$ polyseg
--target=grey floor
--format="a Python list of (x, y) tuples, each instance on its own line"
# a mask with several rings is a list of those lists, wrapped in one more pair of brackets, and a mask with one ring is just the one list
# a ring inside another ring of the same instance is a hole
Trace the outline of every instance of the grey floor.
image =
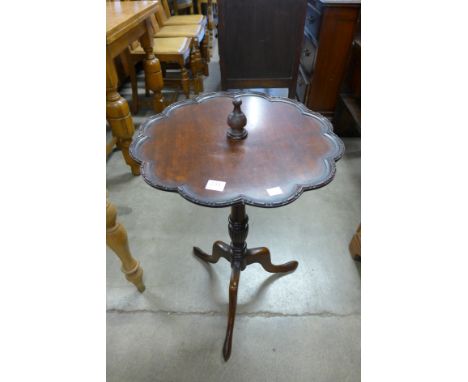
[[(346, 153), (338, 164), (335, 181), (324, 188), (306, 193), (290, 206), (274, 209), (246, 208), (250, 219), (249, 247), (268, 246), (275, 264), (297, 259), (300, 265), (294, 273), (281, 276), (268, 274), (258, 265), (249, 266), (241, 275), (232, 354), (228, 363), (224, 362), (221, 351), (225, 334), (230, 266), (224, 259), (213, 265), (206, 264), (193, 257), (191, 250), (194, 244), (209, 251), (214, 240), (229, 241), (227, 230), (228, 209), (212, 209), (196, 206), (178, 195), (152, 189), (139, 177), (133, 177), (118, 151), (113, 153), (107, 163), (107, 187), (110, 199), (117, 207), (120, 220), (127, 228), (131, 250), (143, 267), (146, 290), (142, 295), (126, 281), (120, 270), (120, 263), (111, 250), (107, 249), (107, 381), (116, 381), (284, 381), (351, 382), (360, 381), (360, 267), (350, 258), (347, 246), (360, 221), (360, 139), (345, 139)], [(216, 43), (209, 77), (205, 79), (205, 91), (220, 90), (220, 77)], [(144, 108), (134, 119), (137, 126), (153, 111)], [(286, 94), (284, 90), (266, 90), (271, 94)], [(128, 86), (121, 91), (124, 96), (130, 95)]]

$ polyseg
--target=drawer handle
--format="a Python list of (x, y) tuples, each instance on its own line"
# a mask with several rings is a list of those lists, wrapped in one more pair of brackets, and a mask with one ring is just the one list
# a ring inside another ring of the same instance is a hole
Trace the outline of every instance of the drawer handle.
[(305, 50), (304, 48), (304, 52), (303, 50), (305, 56), (308, 57), (311, 55), (312, 51), (310, 49), (306, 48)]

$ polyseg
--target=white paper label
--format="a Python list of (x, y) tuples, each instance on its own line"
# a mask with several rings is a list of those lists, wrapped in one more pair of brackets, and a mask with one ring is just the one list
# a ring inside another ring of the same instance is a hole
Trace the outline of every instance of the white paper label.
[(227, 183), (223, 181), (213, 180), (208, 180), (207, 185), (206, 183), (205, 189), (218, 191), (221, 192), (223, 191), (226, 184)]
[(273, 196), (278, 195), (283, 193), (280, 187), (273, 187), (275, 188), (270, 188), (266, 190), (270, 196)]

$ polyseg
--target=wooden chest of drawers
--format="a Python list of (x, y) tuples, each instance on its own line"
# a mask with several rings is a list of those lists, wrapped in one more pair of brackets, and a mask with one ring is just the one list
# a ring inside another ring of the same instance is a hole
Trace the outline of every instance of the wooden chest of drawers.
[(348, 60), (360, 11), (360, 0), (308, 0), (304, 32), (296, 90), (296, 97), (308, 107), (313, 110), (319, 112), (332, 119), (335, 110), (341, 83), (345, 73)]

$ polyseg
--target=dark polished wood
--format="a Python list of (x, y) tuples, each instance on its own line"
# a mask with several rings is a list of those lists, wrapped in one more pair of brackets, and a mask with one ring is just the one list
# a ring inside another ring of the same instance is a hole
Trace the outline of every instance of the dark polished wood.
[(301, 55), (299, 77), (296, 93), (297, 98), (309, 108), (326, 116), (332, 118), (337, 104), (340, 87), (345, 74), (360, 12), (360, 0), (308, 0), (303, 43)]
[(306, 6), (306, 0), (218, 0), (219, 21), (218, 26), (220, 64), (222, 89), (257, 88), (289, 88), (289, 97), (294, 98), (301, 44), (303, 34)]
[(245, 115), (241, 109), (242, 100), (238, 99), (233, 100), (234, 109), (229, 115), (227, 119), (227, 123), (229, 126), (227, 133), (228, 138), (232, 139), (237, 140), (243, 139), (247, 137), (247, 130), (244, 128), (247, 123), (247, 120)]
[(342, 83), (338, 101), (333, 122), (336, 132), (341, 136), (360, 136), (361, 130), (361, 50), (360, 27), (360, 21), (358, 24), (358, 30), (354, 39), (345, 77)]
[[(212, 207), (224, 207), (239, 203), (263, 207), (277, 207), (291, 203), (305, 191), (322, 187), (331, 181), (335, 173), (335, 161), (340, 158), (344, 150), (343, 144), (333, 132), (330, 122), (322, 116), (309, 110), (298, 102), (285, 98), (266, 96), (260, 93), (210, 93), (174, 104), (166, 108), (163, 113), (150, 118), (141, 125), (131, 147), (132, 157), (142, 164), (141, 169), (145, 181), (154, 187), (167, 191), (177, 192), (190, 201), (202, 205)], [(232, 110), (232, 101), (235, 97), (241, 99), (243, 112), (246, 116), (248, 136), (242, 140), (231, 140), (225, 135), (228, 128), (227, 117)], [(222, 192), (204, 188), (210, 179), (227, 182)], [(282, 192), (276, 195), (270, 195), (267, 190), (278, 186)]]
[(245, 205), (239, 204), (231, 207), (231, 211), (228, 228), (231, 241), (230, 245), (220, 241), (214, 242), (212, 255), (207, 254), (197, 247), (193, 248), (194, 254), (202, 260), (211, 263), (216, 263), (222, 257), (230, 261), (232, 270), (229, 288), (229, 301), (228, 322), (223, 349), (223, 356), (226, 361), (230, 358), (231, 351), (234, 325), (237, 302), (237, 294), (240, 277), (240, 272), (245, 269), (247, 265), (258, 263), (267, 271), (271, 273), (283, 273), (293, 271), (297, 268), (298, 262), (294, 261), (279, 265), (272, 264), (269, 250), (264, 247), (247, 249), (246, 239), (248, 234), (248, 217), (245, 211)]
[[(281, 265), (272, 264), (269, 250), (265, 247), (247, 249), (246, 239), (249, 229), (249, 219), (246, 213), (246, 204), (262, 207), (279, 207), (292, 202), (304, 192), (324, 186), (333, 179), (335, 172), (335, 162), (342, 156), (344, 149), (343, 143), (333, 132), (329, 121), (322, 116), (309, 110), (298, 102), (287, 98), (271, 97), (258, 93), (243, 92), (239, 93), (212, 93), (172, 105), (159, 115), (149, 118), (140, 128), (130, 150), (131, 154), (141, 165), (141, 173), (147, 183), (156, 188), (179, 193), (191, 202), (210, 207), (231, 206), (231, 211), (228, 221), (230, 244), (219, 241), (214, 242), (211, 256), (197, 247), (193, 248), (194, 253), (199, 259), (215, 264), (221, 257), (230, 262), (232, 270), (229, 288), (229, 301), (228, 322), (223, 350), (224, 360), (230, 359), (240, 274), (249, 264), (259, 263), (267, 272), (278, 273), (294, 271), (299, 266), (295, 260)], [(229, 128), (244, 126), (249, 135), (239, 140), (229, 138), (226, 133)], [(223, 189), (214, 190), (208, 188), (209, 180), (225, 182)], [(241, 117), (241, 102), (243, 112), (245, 119)], [(231, 114), (234, 100), (235, 113)]]

